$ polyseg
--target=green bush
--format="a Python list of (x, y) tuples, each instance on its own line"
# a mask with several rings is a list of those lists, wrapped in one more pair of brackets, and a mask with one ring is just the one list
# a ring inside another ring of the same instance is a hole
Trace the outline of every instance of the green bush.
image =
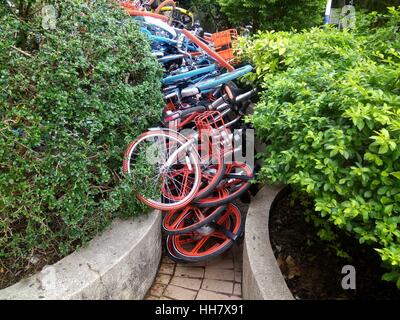
[(326, 4), (326, 0), (287, 0), (283, 1), (275, 0), (216, 0), (221, 7), (221, 10), (234, 25), (241, 25), (252, 24), (254, 30), (262, 29), (265, 30), (285, 30), (309, 28), (322, 23)]
[(364, 0), (360, 1), (355, 1), (355, 7), (365, 9), (369, 11), (380, 11), (385, 12), (388, 6), (389, 7), (399, 5), (399, 1), (397, 0)]
[[(320, 25), (322, 24), (327, 0), (287, 0), (283, 1), (271, 0), (187, 0), (185, 1), (180, 1), (182, 6), (191, 8), (195, 13), (205, 27), (207, 31), (212, 32), (217, 29), (219, 30), (230, 27), (236, 28), (240, 26), (252, 25), (254, 30), (265, 30), (288, 31), (295, 29), (300, 30)], [(355, 1), (356, 12), (377, 10), (375, 11), (386, 11), (386, 7), (393, 6), (400, 4), (398, 0), (367, 0), (363, 1)], [(343, 0), (338, 0), (332, 2), (332, 7), (340, 8), (347, 2)]]
[(22, 1), (14, 1), (17, 6), (4, 9), (0, 23), (0, 264), (0, 286), (4, 286), (26, 274), (69, 253), (89, 240), (118, 216), (132, 216), (145, 211), (132, 194), (135, 183), (121, 178), (123, 153), (128, 143), (144, 130), (159, 119), (162, 100), (160, 88), (162, 73), (157, 61), (152, 57), (149, 45), (136, 24), (112, 1), (103, 0), (89, 1), (66, 0), (53, 2), (58, 11), (55, 29), (44, 30), (42, 26), (41, 1)]
[(189, 9), (194, 13), (195, 19), (199, 21), (200, 25), (208, 32), (214, 32), (223, 30), (232, 27), (232, 26), (228, 19), (221, 11), (221, 9), (216, 0), (187, 0), (189, 1), (182, 2), (182, 6)]
[[(384, 16), (375, 14), (364, 20), (363, 29), (354, 33), (332, 29), (313, 29), (299, 33), (283, 32), (270, 32), (260, 33), (249, 40), (242, 40), (240, 51), (254, 63), (256, 72), (249, 77), (264, 89), (262, 95), (253, 115), (249, 117), (259, 136), (269, 144), (264, 155), (265, 160), (259, 178), (264, 181), (289, 183), (315, 198), (315, 209), (321, 215), (313, 219), (321, 227), (320, 236), (327, 240), (335, 240), (334, 228), (339, 228), (355, 236), (359, 241), (373, 246), (391, 271), (384, 275), (384, 279), (395, 281), (400, 288), (400, 73), (400, 9), (391, 8), (389, 15)], [(378, 20), (381, 27), (373, 29)]]

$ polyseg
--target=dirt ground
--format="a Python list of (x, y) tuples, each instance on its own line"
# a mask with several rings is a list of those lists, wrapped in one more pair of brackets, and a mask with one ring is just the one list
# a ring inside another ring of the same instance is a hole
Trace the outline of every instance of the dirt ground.
[[(381, 266), (380, 258), (371, 247), (361, 245), (354, 239), (345, 236), (341, 237), (342, 248), (352, 257), (348, 259), (338, 257), (335, 250), (329, 247), (327, 242), (320, 240), (315, 227), (304, 220), (304, 213), (307, 208), (297, 201), (292, 201), (292, 194), (287, 191), (276, 203), (271, 213), (270, 224), (271, 242), (279, 265), (288, 285), (294, 296), (298, 299), (389, 299), (400, 300), (400, 292), (393, 283), (389, 283), (381, 280), (382, 274), (386, 272)], [(341, 283), (343, 278), (342, 269), (344, 265), (354, 265), (356, 272), (356, 290), (343, 290)]]

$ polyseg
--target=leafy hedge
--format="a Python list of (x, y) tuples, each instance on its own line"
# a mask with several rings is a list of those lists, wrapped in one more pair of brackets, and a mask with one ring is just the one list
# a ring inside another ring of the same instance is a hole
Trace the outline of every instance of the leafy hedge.
[[(230, 27), (237, 28), (240, 26), (252, 25), (254, 31), (261, 30), (265, 30), (288, 31), (294, 29), (300, 30), (312, 27), (322, 25), (327, 0), (222, 0), (181, 0), (180, 4), (185, 7), (189, 7), (196, 13), (196, 17), (199, 18), (206, 30), (211, 32), (216, 29), (220, 30)], [(374, 10), (379, 11), (386, 11), (386, 7), (399, 5), (399, 0), (364, 0), (354, 2), (355, 6), (357, 12)], [(346, 1), (342, 0), (338, 0), (332, 2), (332, 7), (339, 8), (343, 6)]]
[(89, 1), (62, 0), (53, 2), (59, 13), (54, 30), (43, 30), (40, 1), (22, 1), (14, 1), (16, 7), (3, 8), (0, 24), (0, 253), (0, 286), (4, 286), (26, 274), (69, 253), (89, 240), (106, 226), (117, 216), (132, 216), (144, 210), (132, 196), (133, 183), (121, 178), (123, 150), (130, 141), (159, 118), (162, 100), (160, 88), (162, 73), (156, 60), (152, 57), (149, 45), (136, 24), (112, 1), (103, 0)]
[(196, 21), (198, 21), (204, 30), (208, 32), (214, 32), (224, 30), (232, 27), (231, 23), (225, 15), (221, 11), (221, 9), (216, 0), (187, 0), (185, 1), (179, 1), (180, 5), (191, 10), (195, 17)]
[(284, 0), (286, 1), (274, 0), (213, 0), (218, 2), (222, 11), (235, 26), (242, 25), (251, 24), (254, 30), (262, 29), (263, 30), (282, 30), (301, 29), (311, 27), (322, 24), (326, 4), (326, 0)]
[(391, 271), (383, 276), (385, 280), (396, 281), (400, 289), (400, 36), (398, 32), (400, 25), (400, 9), (391, 8), (388, 15), (374, 13), (363, 20), (362, 28), (354, 33), (329, 29), (313, 29), (299, 33), (285, 32), (270, 32), (260, 33), (249, 40), (241, 43), (241, 53), (253, 62), (256, 71), (250, 78), (265, 89), (253, 115), (249, 117), (260, 137), (269, 143), (264, 156), (265, 162), (259, 177), (265, 181), (274, 182), (278, 181), (293, 185), (315, 198), (315, 209), (321, 215), (313, 219), (321, 227), (320, 236), (328, 240), (335, 240), (334, 226), (354, 235), (359, 241), (373, 246)]

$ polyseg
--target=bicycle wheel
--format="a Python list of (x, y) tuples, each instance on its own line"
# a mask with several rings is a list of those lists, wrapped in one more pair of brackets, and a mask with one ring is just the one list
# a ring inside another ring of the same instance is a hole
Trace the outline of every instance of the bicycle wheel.
[(237, 198), (243, 195), (251, 186), (250, 180), (254, 179), (253, 178), (253, 170), (246, 164), (234, 163), (229, 165), (224, 177), (218, 186), (210, 196), (199, 200), (194, 202), (194, 206), (195, 205), (201, 208), (218, 206), (230, 203)]
[(171, 238), (172, 246), (173, 254), (180, 259), (190, 262), (204, 261), (220, 254), (229, 249), (241, 235), (243, 230), (243, 220), (240, 210), (234, 205), (230, 204), (225, 211), (216, 221), (204, 226), (189, 234), (167, 236)]
[(173, 250), (172, 239), (171, 237), (167, 237), (165, 243), (166, 252), (168, 257), (172, 260), (179, 263), (187, 263), (187, 261), (177, 257), (175, 251)]
[(223, 178), (227, 168), (224, 162), (223, 155), (212, 155), (200, 142), (198, 152), (200, 158), (201, 166), (201, 182), (200, 187), (193, 201), (197, 201), (210, 195), (219, 184)]
[[(123, 170), (126, 175), (131, 177), (143, 185), (147, 185), (146, 191), (142, 190), (136, 190), (136, 195), (139, 200), (152, 208), (165, 211), (182, 208), (190, 203), (196, 195), (201, 183), (201, 176), (200, 161), (196, 150), (191, 146), (181, 147), (187, 142), (185, 138), (166, 130), (162, 130), (158, 129), (149, 131), (141, 135), (129, 145), (125, 153), (123, 164)], [(171, 165), (167, 166), (165, 164), (174, 152), (176, 157)]]
[(162, 228), (165, 233), (170, 235), (187, 233), (193, 231), (215, 219), (226, 209), (226, 206), (222, 206), (215, 208), (211, 208), (201, 209), (193, 206), (189, 206), (185, 208), (180, 210), (172, 210), (167, 213), (164, 217), (162, 225)]

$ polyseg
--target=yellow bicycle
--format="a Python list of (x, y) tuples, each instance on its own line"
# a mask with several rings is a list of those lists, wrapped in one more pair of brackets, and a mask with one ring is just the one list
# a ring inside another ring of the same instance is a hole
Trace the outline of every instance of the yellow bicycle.
[(171, 5), (167, 5), (162, 7), (161, 7), (158, 13), (167, 16), (170, 20), (171, 25), (177, 28), (188, 28), (194, 25), (194, 17), (193, 13), (186, 9), (179, 7), (178, 7)]

